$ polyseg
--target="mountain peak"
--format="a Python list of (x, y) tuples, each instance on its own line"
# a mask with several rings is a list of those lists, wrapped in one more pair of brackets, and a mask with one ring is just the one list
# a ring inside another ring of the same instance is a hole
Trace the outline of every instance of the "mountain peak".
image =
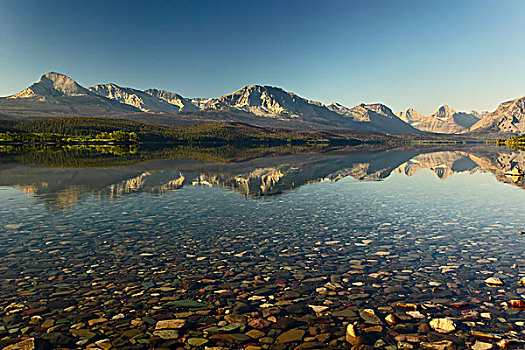
[[(119, 86), (114, 83), (108, 83), (104, 84), (98, 84), (92, 87), (101, 87), (99, 88), (105, 87), (109, 87), (114, 88), (125, 89), (122, 87)], [(126, 89), (127, 89), (129, 88), (125, 88)]]
[(349, 112), (350, 110), (350, 108), (344, 106), (339, 103), (335, 102), (333, 102), (329, 104), (325, 107), (331, 111), (332, 111), (341, 115), (345, 115), (344, 114)]
[(455, 112), (455, 110), (446, 104), (443, 104), (442, 106), (438, 108), (438, 111)]
[(292, 94), (279, 87), (277, 87), (266, 85), (258, 85), (250, 84), (252, 85), (247, 85), (235, 92), (234, 93), (234, 94), (238, 92), (260, 92), (260, 93), (264, 92), (283, 93)]
[(337, 122), (341, 122), (339, 116), (320, 102), (307, 100), (291, 92), (286, 91), (279, 87), (256, 85), (247, 85), (230, 94), (218, 98), (212, 99), (204, 106), (205, 109), (214, 110), (230, 110), (238, 112), (245, 112), (260, 116), (272, 117), (279, 119), (289, 119), (304, 116), (316, 118), (319, 117), (331, 119)]
[(454, 109), (450, 107), (446, 104), (443, 104), (442, 106), (438, 108), (438, 109), (432, 116), (432, 117), (440, 119), (447, 119), (452, 117), (457, 113)]
[(53, 99), (60, 96), (83, 96), (88, 95), (91, 93), (68, 76), (57, 72), (50, 72), (43, 74), (39, 81), (33, 84), (29, 87), (18, 93), (9, 98), (28, 98)]
[(64, 80), (68, 80), (73, 81), (73, 79), (66, 75), (61, 73), (55, 72), (47, 72), (41, 76), (40, 81), (41, 81), (44, 79), (48, 79), (53, 81)]
[(45, 84), (47, 82), (51, 82), (52, 88), (61, 92), (65, 95), (84, 95), (88, 93), (86, 89), (81, 86), (74, 80), (68, 76), (60, 73), (52, 72), (48, 72), (41, 77), (39, 82)]
[(446, 104), (442, 104), (435, 113), (427, 117), (420, 115), (414, 116), (415, 111), (404, 115), (400, 115), (401, 119), (406, 118), (413, 121), (410, 123), (423, 131), (441, 133), (455, 133), (470, 127), (478, 121), (479, 117), (471, 113), (458, 112)]
[(393, 115), (393, 111), (387, 106), (381, 103), (375, 103), (371, 104), (368, 104), (364, 105), (364, 107), (373, 111), (377, 113), (381, 113), (387, 115)]
[(247, 85), (240, 89), (241, 90), (250, 90), (263, 88), (265, 86), (253, 84), (248, 84), (250, 85)]

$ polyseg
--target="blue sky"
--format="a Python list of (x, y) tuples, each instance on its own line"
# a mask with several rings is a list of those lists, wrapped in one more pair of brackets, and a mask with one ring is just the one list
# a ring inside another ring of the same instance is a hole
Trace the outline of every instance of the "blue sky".
[(458, 110), (494, 110), (500, 102), (525, 95), (525, 1), (468, 1), (372, 1), (282, 1), (243, 0), (238, 1), (21, 1), (0, 0), (0, 97), (16, 93), (32, 83), (47, 71), (56, 71), (69, 75), (84, 86), (110, 82), (141, 89), (154, 87), (173, 91), (188, 97), (215, 97), (232, 92), (250, 83), (278, 86), (307, 98), (327, 103), (334, 101), (350, 106), (362, 103), (383, 102), (396, 111), (412, 107), (425, 114), (433, 113), (443, 102)]

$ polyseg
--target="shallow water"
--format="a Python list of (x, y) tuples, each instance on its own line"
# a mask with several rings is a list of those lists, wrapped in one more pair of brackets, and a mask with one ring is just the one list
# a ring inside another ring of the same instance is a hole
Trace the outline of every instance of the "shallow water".
[[(309, 348), (350, 347), (352, 342), (344, 337), (347, 323), (356, 323), (370, 345), (396, 348), (448, 342), (461, 349), (476, 341), (495, 343), (501, 339), (517, 341), (524, 338), (523, 311), (509, 308), (509, 301), (525, 299), (525, 288), (516, 284), (525, 275), (524, 238), (517, 233), (525, 228), (523, 180), (505, 177), (504, 173), (517, 166), (524, 169), (524, 152), (485, 148), (471, 149), (406, 149), (367, 153), (336, 153), (265, 158), (230, 165), (181, 160), (163, 160), (115, 168), (93, 169), (67, 169), (18, 164), (0, 167), (0, 241), (1, 310), (0, 333), (5, 342), (28, 335), (46, 338), (54, 344), (85, 347), (98, 341), (99, 347), (132, 348), (170, 348), (199, 343), (238, 349), (248, 344), (270, 348), (293, 348), (299, 344)], [(155, 330), (157, 320), (183, 318), (186, 324), (174, 334)], [(428, 320), (447, 317), (456, 323), (455, 331), (445, 334), (428, 327)], [(249, 320), (262, 319), (271, 320), (255, 338)], [(492, 288), (483, 282), (488, 277), (500, 277), (506, 285)], [(471, 331), (496, 334), (493, 339), (475, 338)], [(384, 316), (395, 314), (397, 325), (387, 325)], [(190, 307), (179, 300), (199, 301)], [(368, 317), (364, 309), (372, 309), (376, 317)], [(401, 304), (415, 303), (414, 310)], [(242, 315), (233, 319), (226, 314)]]

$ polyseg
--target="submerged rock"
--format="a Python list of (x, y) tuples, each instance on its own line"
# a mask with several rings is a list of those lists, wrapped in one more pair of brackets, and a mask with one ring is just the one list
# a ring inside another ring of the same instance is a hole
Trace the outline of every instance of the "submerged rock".
[(188, 344), (192, 346), (199, 347), (209, 342), (210, 341), (204, 338), (189, 338), (187, 341)]
[(428, 342), (424, 342), (420, 343), (420, 347), (423, 349), (440, 350), (454, 350), (456, 349), (456, 345), (451, 341), (447, 340), (440, 340), (442, 341)]
[(504, 286), (505, 283), (499, 278), (495, 277), (489, 277), (483, 282), (486, 284), (491, 287)]
[(163, 329), (161, 330), (155, 330), (153, 333), (154, 335), (167, 340), (173, 339), (177, 339), (179, 338), (179, 334), (178, 330), (175, 330)]
[(179, 329), (184, 327), (186, 323), (186, 320), (182, 319), (171, 319), (169, 320), (162, 320), (156, 323), (155, 328), (156, 330), (169, 329)]
[(349, 344), (353, 345), (357, 345), (363, 343), (363, 339), (358, 333), (356, 326), (353, 324), (349, 324), (346, 328), (346, 340)]
[(440, 333), (448, 333), (453, 332), (456, 328), (456, 327), (455, 323), (451, 320), (447, 318), (439, 318), (435, 319), (432, 319), (429, 323), (430, 327)]
[(277, 337), (276, 341), (279, 343), (289, 343), (298, 342), (302, 340), (304, 336), (305, 332), (304, 330), (297, 329), (293, 329), (283, 333), (279, 336)]
[(510, 299), (509, 304), (512, 309), (519, 310), (525, 310), (525, 301), (523, 300), (511, 300)]
[(385, 321), (388, 325), (393, 326), (397, 324), (397, 320), (395, 316), (392, 314), (390, 314), (385, 317)]
[(493, 348), (493, 345), (490, 343), (483, 342), (479, 341), (476, 341), (471, 347), (472, 350), (489, 350)]

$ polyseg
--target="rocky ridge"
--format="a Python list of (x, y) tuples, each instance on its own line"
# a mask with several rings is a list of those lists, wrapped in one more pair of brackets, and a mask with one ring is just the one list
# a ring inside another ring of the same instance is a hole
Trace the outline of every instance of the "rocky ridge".
[(135, 107), (140, 110), (146, 112), (152, 112), (175, 113), (180, 111), (180, 107), (165, 101), (142, 91), (130, 88), (125, 88), (111, 83), (109, 84), (96, 85), (88, 89), (93, 93), (118, 102)]
[(178, 112), (184, 111), (196, 111), (200, 109), (192, 100), (185, 98), (178, 94), (164, 90), (152, 89), (148, 89), (143, 92), (152, 96), (165, 101), (170, 104), (179, 107)]

